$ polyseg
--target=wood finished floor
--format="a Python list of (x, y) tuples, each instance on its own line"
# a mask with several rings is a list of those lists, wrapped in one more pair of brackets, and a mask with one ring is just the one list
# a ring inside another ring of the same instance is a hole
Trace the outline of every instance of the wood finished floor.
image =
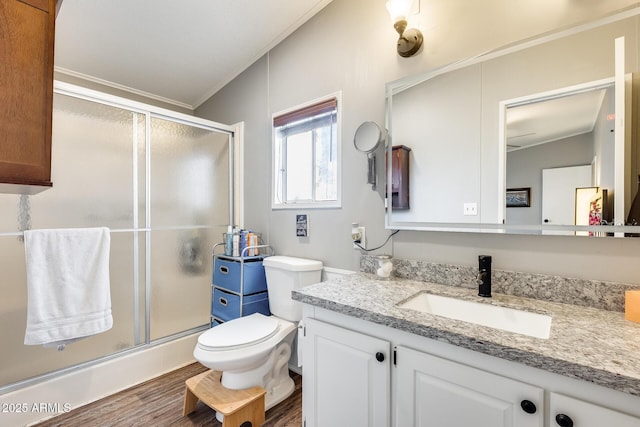
[[(194, 363), (185, 367), (71, 411), (36, 425), (38, 427), (75, 427), (98, 426), (103, 427), (144, 426), (176, 426), (181, 427), (194, 426), (220, 427), (221, 423), (216, 420), (214, 411), (199, 401), (196, 411), (186, 416), (182, 416), (185, 380), (208, 369), (198, 363)], [(301, 375), (290, 373), (295, 383), (295, 390), (289, 398), (267, 411), (265, 426), (302, 426), (301, 395)]]

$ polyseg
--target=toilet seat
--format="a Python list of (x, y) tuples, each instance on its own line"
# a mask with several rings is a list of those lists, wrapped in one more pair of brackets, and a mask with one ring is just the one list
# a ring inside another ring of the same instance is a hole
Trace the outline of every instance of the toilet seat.
[(270, 316), (265, 316), (259, 313), (256, 313), (251, 315), (234, 319), (219, 325), (202, 334), (198, 338), (198, 347), (206, 351), (215, 351), (234, 350), (253, 345), (269, 339), (278, 332), (279, 323), (276, 317)]

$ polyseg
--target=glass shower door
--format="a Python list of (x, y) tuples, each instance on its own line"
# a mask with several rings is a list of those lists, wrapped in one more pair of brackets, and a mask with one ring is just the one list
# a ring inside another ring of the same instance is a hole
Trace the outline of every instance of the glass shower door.
[[(145, 348), (150, 341), (169, 340), (194, 332), (209, 325), (212, 263), (211, 250), (231, 222), (233, 193), (232, 173), (233, 131), (231, 127), (57, 82), (53, 113), (52, 188), (33, 196), (0, 194), (0, 269), (3, 274), (0, 303), (0, 340), (3, 344), (0, 360), (0, 393), (21, 388), (77, 367)], [(74, 342), (62, 352), (40, 346), (23, 345), (27, 313), (26, 265), (22, 229), (103, 227), (111, 230), (110, 273), (113, 326), (111, 330)]]
[(154, 340), (209, 323), (212, 264), (211, 259), (212, 242), (220, 242), (230, 220), (229, 163), (230, 135), (158, 117), (151, 117), (150, 177), (149, 202), (150, 245), (152, 249), (149, 260), (150, 298), (150, 340)]
[[(3, 296), (0, 300), (0, 340), (3, 346), (0, 369), (0, 387), (15, 382), (133, 348), (141, 342), (136, 340), (133, 327), (137, 314), (135, 304), (135, 281), (144, 282), (144, 269), (136, 270), (134, 220), (135, 205), (134, 176), (134, 163), (140, 148), (136, 143), (136, 133), (144, 144), (145, 136), (145, 119), (139, 113), (56, 93), (54, 97), (53, 119), (52, 188), (34, 196), (0, 195), (0, 266)], [(113, 231), (111, 237), (110, 269), (113, 328), (103, 333), (80, 340), (61, 353), (39, 346), (27, 346), (23, 344), (27, 312), (27, 294), (24, 246), (19, 233), (25, 226), (33, 229), (56, 228), (108, 227)]]

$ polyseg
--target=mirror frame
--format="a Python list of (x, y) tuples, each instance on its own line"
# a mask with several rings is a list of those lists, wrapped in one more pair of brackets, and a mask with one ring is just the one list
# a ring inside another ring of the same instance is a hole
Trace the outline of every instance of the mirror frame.
[[(424, 73), (403, 78), (386, 83), (385, 91), (386, 103), (385, 126), (387, 130), (387, 146), (386, 185), (387, 194), (391, 193), (392, 173), (391, 152), (393, 143), (392, 138), (393, 132), (391, 120), (393, 95), (397, 94), (426, 81), (443, 74), (545, 43), (628, 18), (640, 16), (640, 6), (635, 6), (631, 8), (597, 20), (536, 38), (514, 43), (498, 49), (439, 67)], [(393, 210), (390, 203), (385, 198), (385, 228), (395, 230), (407, 230), (506, 234), (533, 235), (580, 236), (609, 237), (640, 237), (640, 226), (616, 225), (585, 226), (536, 224), (526, 225), (492, 224), (476, 223), (412, 222), (392, 221)], [(498, 183), (499, 188), (507, 188), (503, 183)], [(506, 156), (500, 160), (506, 162)], [(499, 174), (504, 176), (504, 170)], [(637, 191), (640, 195), (640, 186)]]

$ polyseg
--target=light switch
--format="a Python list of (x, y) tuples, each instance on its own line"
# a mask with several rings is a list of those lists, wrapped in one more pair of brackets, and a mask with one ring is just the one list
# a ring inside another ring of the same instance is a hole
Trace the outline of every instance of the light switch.
[(477, 214), (477, 203), (464, 203), (464, 216), (476, 216)]

